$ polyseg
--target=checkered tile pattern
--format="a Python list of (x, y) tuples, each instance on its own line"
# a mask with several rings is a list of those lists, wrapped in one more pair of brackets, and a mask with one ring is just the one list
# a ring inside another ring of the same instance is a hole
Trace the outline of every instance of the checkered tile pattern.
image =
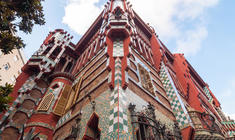
[(34, 80), (35, 78), (35, 76), (30, 76), (32, 77), (29, 77), (27, 81), (26, 80), (25, 84), (17, 91), (22, 93), (28, 91), (26, 90), (31, 90), (35, 85), (36, 84)]
[(57, 128), (63, 124), (65, 122), (71, 117), (71, 111), (68, 112), (60, 118), (56, 126)]
[(172, 108), (173, 110), (174, 115), (176, 116), (176, 120), (178, 121), (180, 127), (183, 127), (187, 125), (188, 123), (189, 125), (189, 121), (185, 113), (177, 96), (172, 84), (167, 74), (166, 69), (164, 64), (163, 63), (160, 71), (160, 76), (165, 90), (169, 100)]
[(212, 103), (213, 99), (209, 90), (207, 87), (204, 87), (204, 91), (209, 99), (209, 102)]
[(124, 55), (123, 42), (124, 41), (120, 39), (116, 39), (113, 43), (113, 57), (123, 57)]
[(110, 97), (110, 106), (114, 109), (111, 109), (109, 118), (110, 120), (109, 128), (109, 132), (115, 132), (119, 130), (119, 132), (128, 132), (127, 119), (127, 110), (125, 107), (127, 103), (126, 102), (126, 97), (125, 93), (122, 89), (121, 86), (122, 80), (121, 66), (121, 62), (120, 58), (116, 58), (115, 63), (115, 87)]

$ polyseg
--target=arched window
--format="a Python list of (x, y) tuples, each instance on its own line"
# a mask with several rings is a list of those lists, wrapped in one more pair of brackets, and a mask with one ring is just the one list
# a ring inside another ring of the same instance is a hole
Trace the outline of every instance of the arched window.
[(73, 65), (73, 63), (71, 62), (69, 62), (64, 71), (65, 72), (70, 72)]
[(63, 67), (66, 62), (66, 60), (63, 56), (63, 58), (61, 58), (59, 62), (55, 68), (55, 72), (60, 72), (61, 71)]
[(47, 111), (49, 108), (54, 98), (54, 97), (53, 93), (48, 93), (50, 94), (45, 95), (42, 100), (38, 108), (38, 111)]
[(59, 87), (59, 86), (60, 85), (56, 84), (52, 86), (52, 89), (55, 89)]

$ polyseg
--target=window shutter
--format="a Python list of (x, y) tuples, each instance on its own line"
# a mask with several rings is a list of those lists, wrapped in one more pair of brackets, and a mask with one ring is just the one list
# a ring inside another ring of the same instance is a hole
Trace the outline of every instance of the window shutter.
[(65, 111), (66, 112), (69, 110), (72, 105), (72, 103), (74, 99), (75, 92), (72, 88), (68, 101), (68, 102), (66, 106)]
[(41, 102), (38, 108), (38, 111), (47, 111), (48, 110), (50, 106), (52, 101), (53, 101), (54, 97), (53, 93), (50, 93), (45, 96), (44, 97)]
[(81, 86), (82, 80), (82, 76), (78, 81), (72, 88), (70, 96), (68, 100), (68, 102), (66, 106), (66, 110), (65, 108), (66, 112), (70, 109), (71, 106), (75, 104), (78, 97), (79, 91)]
[(73, 99), (73, 104), (75, 104), (78, 97), (79, 92), (81, 87), (81, 84), (83, 80), (83, 77), (81, 77), (76, 85), (75, 92), (74, 101)]
[(53, 109), (53, 113), (59, 116), (61, 116), (65, 113), (65, 109), (69, 98), (69, 94), (71, 91), (72, 87), (69, 85), (65, 85), (65, 86), (59, 99), (56, 105), (55, 106), (54, 111)]

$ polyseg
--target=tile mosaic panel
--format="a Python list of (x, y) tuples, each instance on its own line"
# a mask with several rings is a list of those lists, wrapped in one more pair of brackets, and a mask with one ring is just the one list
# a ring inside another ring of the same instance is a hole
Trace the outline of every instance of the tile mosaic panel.
[(60, 118), (56, 126), (56, 128), (57, 128), (65, 122), (67, 121), (65, 120), (68, 120), (71, 116), (71, 110), (69, 111)]
[(124, 55), (123, 42), (124, 41), (120, 39), (116, 39), (113, 43), (113, 57), (123, 57)]
[(213, 99), (209, 90), (207, 87), (204, 87), (204, 91), (209, 99), (209, 102), (212, 103)]
[(109, 118), (110, 120), (109, 129), (109, 133), (115, 132), (119, 132), (118, 133), (123, 131), (127, 133), (128, 132), (127, 121), (127, 111), (125, 107), (126, 105), (126, 96), (124, 91), (123, 91), (121, 86), (122, 82), (121, 62), (120, 58), (116, 58), (115, 61), (115, 86), (114, 90), (111, 95), (110, 102), (110, 106), (112, 106), (112, 111), (111, 109)]
[(81, 128), (78, 139), (82, 139), (85, 133), (87, 124), (94, 112), (95, 113), (97, 114), (99, 118), (99, 122), (98, 127), (101, 131), (101, 134), (100, 139), (103, 140), (116, 140), (119, 138), (119, 140), (132, 140), (132, 132), (130, 128), (132, 127), (131, 124), (129, 116), (129, 114), (127, 114), (128, 123), (127, 125), (128, 129), (129, 127), (128, 132), (123, 131), (125, 130), (119, 132), (119, 137), (117, 131), (116, 129), (116, 132), (111, 132), (111, 134), (109, 130), (110, 124), (110, 113), (113, 108), (111, 108), (115, 105), (110, 106), (111, 93), (112, 95), (113, 91), (109, 90), (107, 90), (99, 96), (94, 100), (96, 103), (95, 110), (92, 109), (92, 105), (89, 103), (85, 106), (83, 107), (81, 111), (82, 113), (80, 124)]
[(182, 107), (180, 102), (176, 94), (177, 94), (174, 88), (173, 87), (173, 83), (171, 82), (169, 76), (168, 78), (167, 69), (166, 70), (165, 65), (162, 63), (161, 69), (160, 72), (160, 77), (162, 81), (163, 85), (167, 95), (170, 102), (170, 104), (173, 110), (174, 116), (175, 114), (176, 119), (178, 122), (180, 127), (183, 128), (188, 125), (189, 125), (190, 122), (188, 118), (186, 113), (184, 112), (183, 107)]

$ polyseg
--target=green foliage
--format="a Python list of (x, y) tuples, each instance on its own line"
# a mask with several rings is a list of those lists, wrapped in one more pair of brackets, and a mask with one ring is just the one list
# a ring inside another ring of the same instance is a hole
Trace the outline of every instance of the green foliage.
[(17, 48), (21, 48), (25, 46), (24, 42), (21, 38), (14, 35), (18, 30), (20, 30), (26, 33), (31, 33), (33, 28), (34, 24), (40, 25), (44, 25), (45, 21), (44, 17), (43, 10), (41, 3), (44, 0), (0, 0), (0, 48), (4, 54), (6, 54), (10, 53), (13, 49)]
[(6, 83), (5, 86), (0, 86), (0, 112), (7, 110), (9, 106), (8, 104), (12, 101), (12, 97), (9, 96), (9, 95), (13, 90), (13, 85)]

